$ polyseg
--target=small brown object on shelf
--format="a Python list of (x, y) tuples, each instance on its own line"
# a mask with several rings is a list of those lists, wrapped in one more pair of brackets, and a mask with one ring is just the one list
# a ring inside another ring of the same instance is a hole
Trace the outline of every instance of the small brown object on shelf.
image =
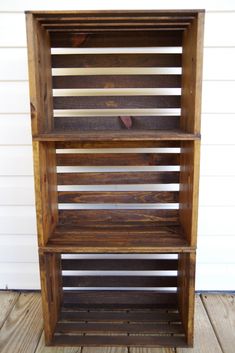
[(46, 345), (73, 346), (106, 346), (115, 345), (161, 347), (191, 347), (193, 343), (194, 289), (197, 227), (198, 189), (200, 146), (200, 111), (204, 10), (193, 10), (109, 11), (26, 11), (28, 46), (30, 92), (38, 237), (45, 336)]

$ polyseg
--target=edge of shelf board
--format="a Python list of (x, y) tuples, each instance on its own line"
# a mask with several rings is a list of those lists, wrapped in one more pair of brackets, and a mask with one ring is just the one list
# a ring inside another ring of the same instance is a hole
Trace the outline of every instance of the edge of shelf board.
[(157, 131), (149, 131), (144, 130), (140, 131), (120, 131), (107, 131), (85, 132), (59, 132), (43, 133), (33, 137), (33, 141), (74, 141), (89, 142), (93, 141), (97, 142), (102, 142), (133, 141), (133, 142), (140, 141), (153, 141), (151, 142), (160, 141), (169, 141), (192, 140), (200, 140), (201, 137), (200, 134), (185, 133), (180, 131), (171, 131), (167, 132)]

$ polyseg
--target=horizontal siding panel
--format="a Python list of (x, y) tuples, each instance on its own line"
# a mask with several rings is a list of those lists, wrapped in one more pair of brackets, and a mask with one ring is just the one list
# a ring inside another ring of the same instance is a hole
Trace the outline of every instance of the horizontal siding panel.
[(0, 289), (22, 289), (29, 290), (36, 289), (36, 290), (40, 289), (39, 268), (37, 263), (5, 263), (0, 265)]
[(235, 35), (234, 37), (235, 29), (235, 12), (219, 12), (215, 13), (207, 13), (205, 20), (205, 29), (204, 46), (219, 46), (223, 47), (230, 46), (235, 46)]
[[(25, 18), (24, 13), (0, 13), (0, 34), (1, 32), (0, 41), (0, 47), (25, 47), (26, 45), (26, 35)], [(15, 24), (13, 25), (8, 25), (10, 24)]]
[(0, 176), (15, 176), (17, 175), (22, 176), (28, 176), (33, 175), (33, 167), (32, 146), (0, 146), (0, 157), (1, 163)]
[(214, 144), (218, 145), (225, 144), (229, 144), (234, 145), (235, 143), (234, 133), (235, 129), (235, 114), (224, 114), (202, 114), (201, 121), (202, 144)]
[(26, 263), (26, 262), (30, 263), (29, 266), (31, 266), (31, 263), (38, 263), (37, 239), (36, 235), (34, 236), (29, 236), (9, 235), (7, 236), (0, 236), (0, 267), (3, 262), (10, 263)]
[(21, 145), (31, 144), (32, 140), (31, 135), (31, 123), (29, 114), (27, 115), (21, 115), (1, 114), (0, 117), (0, 145), (18, 145), (23, 144)]
[(235, 176), (235, 165), (234, 161), (235, 151), (235, 145), (203, 145), (201, 149), (201, 176), (207, 176), (211, 175), (216, 176)]
[(199, 207), (198, 231), (198, 234), (203, 235), (212, 235), (216, 236), (217, 235), (221, 236), (221, 235), (225, 236), (228, 235), (235, 236), (235, 206), (231, 207), (224, 207), (220, 206), (216, 207), (211, 207)]
[(203, 67), (203, 80), (235, 80), (235, 64), (234, 66), (235, 58), (235, 48), (219, 48), (204, 48)]
[(235, 177), (220, 176), (216, 176), (212, 177), (208, 176), (209, 177), (200, 177), (199, 202), (200, 206), (231, 206), (231, 207), (235, 206)]
[(27, 49), (25, 48), (0, 48), (0, 80), (27, 80), (28, 78), (27, 55)]
[(18, 82), (0, 82), (0, 96), (1, 98), (0, 113), (28, 113), (30, 108), (29, 97), (29, 86), (27, 81), (22, 81)]
[(234, 95), (235, 87), (235, 81), (204, 81), (202, 88), (202, 113), (235, 113)]
[[(198, 240), (197, 261), (198, 265), (203, 264), (208, 264), (212, 263), (221, 264), (230, 264), (228, 263), (234, 264), (235, 244), (235, 236), (226, 236), (222, 235), (214, 236), (215, 235), (207, 236), (200, 236), (199, 234)], [(210, 251), (207, 250), (210, 249)]]
[(35, 201), (34, 196), (34, 184), (32, 176), (28, 177), (22, 177), (16, 176), (4, 177), (0, 176), (0, 205), (9, 205), (11, 206), (16, 205), (20, 205), (25, 206), (34, 205)]
[(223, 265), (210, 263), (212, 264), (198, 264), (196, 274), (196, 290), (200, 290), (225, 291), (235, 291), (235, 264), (225, 264)]
[(6, 236), (7, 235), (36, 235), (36, 212), (35, 207), (31, 206), (0, 206), (0, 235)]

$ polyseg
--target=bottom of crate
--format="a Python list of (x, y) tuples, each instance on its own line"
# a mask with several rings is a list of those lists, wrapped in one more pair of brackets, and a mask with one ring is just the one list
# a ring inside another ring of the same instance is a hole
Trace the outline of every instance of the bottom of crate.
[(184, 331), (178, 310), (170, 310), (158, 309), (148, 310), (144, 309), (126, 310), (80, 310), (74, 306), (70, 307), (62, 307), (60, 318), (56, 326), (52, 345), (65, 346), (128, 346), (169, 347), (187, 347)]

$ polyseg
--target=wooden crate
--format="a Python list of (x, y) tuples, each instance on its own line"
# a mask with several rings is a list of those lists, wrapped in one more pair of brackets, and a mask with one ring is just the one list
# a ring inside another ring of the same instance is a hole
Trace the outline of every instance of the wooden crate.
[[(201, 80), (204, 12), (200, 10), (180, 11), (110, 11), (26, 12), (27, 26), (31, 108), (38, 233), (46, 344), (53, 345), (193, 346), (194, 273), (196, 248), (200, 141)], [(111, 271), (162, 271), (158, 273), (140, 275), (136, 272), (128, 276), (86, 275), (65, 276), (64, 271), (98, 270)], [(107, 254), (125, 254), (126, 259), (106, 259)], [(145, 259), (132, 258), (133, 254), (145, 254)], [(90, 254), (86, 260), (82, 260), (81, 254)], [(99, 254), (99, 260), (94, 260), (91, 254)], [(76, 257), (73, 261), (65, 257), (70, 254)], [(154, 261), (150, 254), (159, 255)], [(175, 271), (172, 276), (164, 271)]]

